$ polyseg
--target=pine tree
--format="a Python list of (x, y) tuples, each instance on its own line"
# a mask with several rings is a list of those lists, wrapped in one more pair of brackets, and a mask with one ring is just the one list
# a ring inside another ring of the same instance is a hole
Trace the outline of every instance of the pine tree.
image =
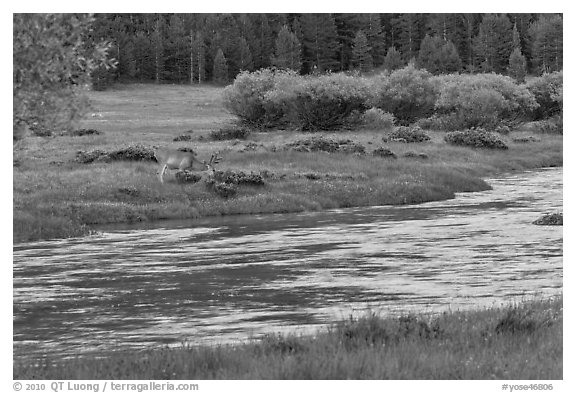
[(161, 18), (158, 18), (156, 22), (155, 26), (150, 39), (153, 53), (154, 69), (154, 79), (156, 83), (160, 83), (164, 78), (164, 65), (165, 61), (164, 52), (164, 47), (161, 28), (162, 30)]
[(462, 62), (455, 45), (451, 41), (447, 41), (441, 48), (440, 52), (441, 64), (441, 73), (451, 73), (460, 71), (462, 68)]
[(254, 40), (252, 48), (252, 55), (254, 63), (254, 68), (256, 69), (270, 66), (273, 52), (274, 39), (268, 19), (267, 14), (251, 14), (253, 26), (253, 34)]
[(354, 68), (358, 69), (363, 72), (367, 72), (373, 70), (373, 60), (370, 52), (372, 48), (369, 46), (367, 38), (363, 31), (359, 30), (357, 33), (353, 42), (352, 51), (352, 64)]
[(382, 64), (386, 53), (385, 38), (385, 34), (382, 28), (380, 17), (378, 14), (374, 14), (365, 14), (364, 18), (363, 29), (368, 39), (368, 43), (371, 48), (370, 52), (375, 66)]
[(299, 72), (302, 66), (301, 53), (301, 45), (295, 34), (290, 31), (286, 24), (279, 32), (276, 42), (275, 56), (273, 57), (272, 64), (280, 68), (287, 69), (291, 69)]
[(425, 69), (434, 74), (441, 73), (442, 69), (441, 49), (444, 43), (442, 39), (438, 36), (432, 36), (426, 35), (421, 43), (417, 61), (418, 66)]
[(320, 72), (337, 69), (339, 64), (337, 56), (338, 45), (336, 27), (334, 17), (330, 14), (303, 14), (300, 19), (303, 32), (303, 44), (304, 53), (303, 62), (304, 72), (311, 72), (314, 70)]
[(526, 59), (522, 54), (520, 48), (515, 48), (510, 56), (509, 61), (508, 73), (515, 79), (520, 83), (524, 82), (526, 74)]
[(479, 27), (479, 32), (475, 39), (474, 49), (482, 71), (487, 72), (493, 72), (501, 73), (505, 71), (508, 65), (509, 58), (512, 51), (512, 25), (508, 18), (504, 15), (486, 14)]
[(196, 79), (200, 85), (206, 78), (205, 74), (206, 64), (206, 49), (202, 33), (199, 31), (193, 32), (191, 34), (191, 84)]
[(394, 44), (398, 47), (403, 56), (403, 60), (407, 61), (417, 56), (421, 40), (424, 36), (424, 18), (422, 14), (409, 13), (400, 14), (392, 19), (392, 26), (396, 33)]
[(541, 73), (563, 70), (563, 21), (561, 16), (553, 14), (551, 15), (546, 14), (540, 16), (538, 20), (531, 25), (530, 29), (530, 33), (533, 42), (532, 47), (532, 59), (533, 67)]
[(253, 60), (252, 56), (247, 40), (243, 37), (241, 37), (239, 43), (239, 68), (242, 72), (242, 70), (253, 71)]
[(386, 70), (392, 71), (400, 68), (405, 65), (404, 61), (402, 60), (402, 56), (394, 47), (390, 47), (387, 52), (384, 61), (383, 65)]
[(216, 55), (214, 59), (213, 72), (213, 78), (214, 82), (219, 83), (226, 83), (228, 80), (228, 68), (226, 59), (222, 50), (219, 48)]

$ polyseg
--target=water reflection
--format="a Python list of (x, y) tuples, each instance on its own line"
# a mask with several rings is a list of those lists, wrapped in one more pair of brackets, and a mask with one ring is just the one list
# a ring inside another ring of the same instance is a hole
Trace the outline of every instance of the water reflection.
[(487, 305), (534, 293), (552, 294), (562, 292), (562, 227), (535, 226), (530, 223), (543, 213), (562, 209), (562, 169), (551, 169), (491, 180), (493, 191), (460, 195), (454, 200), (399, 207), (372, 207), (287, 215), (245, 216), (154, 224), (143, 227), (108, 227), (103, 235), (86, 238), (20, 244), (14, 247), (14, 343), (16, 356), (39, 356), (48, 351), (54, 356), (167, 344), (229, 342), (268, 332), (295, 330), (305, 332), (330, 322), (370, 308), (388, 312), (412, 310), (434, 311)]

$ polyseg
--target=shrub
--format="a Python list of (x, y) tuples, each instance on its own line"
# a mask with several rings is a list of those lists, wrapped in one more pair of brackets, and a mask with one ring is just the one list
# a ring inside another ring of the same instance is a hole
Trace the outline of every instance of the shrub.
[(393, 113), (396, 118), (403, 124), (410, 124), (418, 119), (430, 116), (433, 112), (437, 94), (435, 86), (433, 82), (432, 76), (428, 71), (415, 68), (412, 64), (406, 67), (395, 71), (389, 75), (383, 74), (373, 78), (373, 95), (371, 99), (371, 104), (387, 112)]
[(547, 214), (540, 218), (534, 221), (533, 224), (538, 225), (563, 225), (563, 214), (561, 213), (550, 213), (552, 214)]
[(190, 141), (192, 139), (192, 135), (188, 134), (182, 134), (184, 135), (180, 135), (174, 138), (173, 141), (177, 142), (180, 141)]
[(176, 172), (175, 177), (178, 183), (196, 183), (202, 179), (202, 175), (197, 173), (185, 170), (181, 171)]
[(495, 134), (487, 131), (481, 128), (476, 129), (470, 129), (463, 131), (458, 131), (450, 132), (445, 135), (445, 141), (451, 144), (463, 146), (498, 149), (508, 149), (508, 146)]
[(434, 77), (438, 92), (438, 97), (435, 104), (435, 109), (438, 116), (443, 118), (443, 125), (451, 130), (462, 128), (479, 127), (495, 128), (503, 119), (511, 119), (525, 115), (538, 106), (534, 97), (526, 87), (517, 85), (513, 79), (504, 75), (489, 74), (463, 75), (454, 74)]
[(348, 139), (334, 140), (320, 136), (317, 137), (296, 141), (286, 145), (286, 147), (298, 151), (303, 152), (322, 151), (332, 153), (337, 152), (352, 153), (365, 154), (365, 147), (362, 145)]
[(368, 128), (375, 129), (380, 129), (384, 131), (392, 130), (394, 126), (395, 118), (393, 114), (386, 112), (379, 108), (372, 107), (362, 114), (362, 124)]
[(107, 156), (106, 152), (102, 150), (96, 149), (97, 150), (87, 151), (78, 151), (76, 154), (76, 159), (75, 159), (77, 162), (86, 164), (87, 163), (91, 163), (97, 160), (101, 160)]
[(244, 139), (246, 139), (250, 133), (250, 131), (248, 128), (240, 126), (228, 126), (216, 131), (212, 131), (210, 134), (211, 139), (216, 140)]
[(215, 183), (213, 187), (214, 192), (219, 196), (223, 198), (229, 198), (235, 196), (237, 193), (238, 189), (237, 185), (233, 184), (225, 183)]
[(65, 135), (72, 136), (77, 136), (96, 135), (101, 135), (102, 133), (103, 132), (95, 129), (91, 129), (81, 128), (83, 129), (78, 129), (69, 131), (65, 133)]
[(424, 142), (430, 140), (430, 136), (429, 136), (418, 126), (406, 127), (408, 126), (398, 126), (394, 131), (389, 134), (389, 139), (393, 140), (398, 139), (402, 140), (407, 143)]
[(247, 174), (242, 171), (238, 172), (229, 170), (225, 171), (215, 171), (212, 176), (214, 181), (227, 184), (259, 186), (263, 186), (265, 183), (262, 176), (259, 174), (253, 173)]
[(562, 117), (556, 115), (555, 117), (548, 119), (535, 122), (536, 130), (538, 132), (548, 134), (563, 134), (563, 122)]
[(241, 121), (251, 126), (258, 127), (271, 127), (282, 123), (285, 113), (282, 100), (274, 101), (268, 98), (269, 93), (276, 89), (276, 84), (283, 81), (285, 85), (292, 85), (285, 80), (296, 81), (298, 77), (296, 72), (289, 70), (282, 70), (262, 69), (254, 72), (242, 71), (236, 78), (233, 84), (225, 88), (223, 94), (223, 103), (225, 108), (240, 118)]
[(372, 155), (380, 157), (388, 158), (392, 158), (396, 159), (397, 157), (395, 153), (393, 152), (388, 148), (383, 147), (379, 147), (373, 151), (372, 154)]
[(149, 161), (147, 160), (155, 161), (154, 149), (140, 144), (136, 144), (109, 153), (107, 155), (110, 160), (117, 160), (140, 161)]
[(325, 130), (331, 130), (339, 128), (346, 124), (347, 118), (356, 111), (362, 112), (367, 108), (366, 103), (370, 94), (367, 82), (364, 78), (351, 76), (343, 74), (329, 74), (327, 75), (301, 77), (298, 82), (290, 85), (284, 85), (283, 90), (279, 90), (269, 95), (270, 100), (276, 106), (287, 108), (287, 115), (290, 122), (302, 130), (308, 131)]
[(539, 106), (534, 108), (531, 112), (532, 120), (541, 120), (556, 115), (561, 114), (563, 106), (563, 72), (561, 71), (542, 75), (542, 76), (534, 78), (528, 81), (523, 85), (532, 93)]

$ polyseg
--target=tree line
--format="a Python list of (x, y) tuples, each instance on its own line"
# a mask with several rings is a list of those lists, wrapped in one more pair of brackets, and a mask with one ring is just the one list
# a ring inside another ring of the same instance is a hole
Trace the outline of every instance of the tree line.
[(208, 81), (223, 83), (231, 81), (242, 70), (251, 71), (267, 67), (291, 69), (304, 74), (357, 70), (364, 72), (383, 69), (394, 70), (413, 62), (435, 74), (455, 72), (493, 72), (512, 75), (520, 79), (527, 74), (537, 75), (563, 69), (562, 43), (563, 21), (561, 14), (341, 14), (96, 14), (86, 40), (94, 43), (105, 41), (112, 43), (109, 53), (119, 63), (115, 69), (100, 68), (92, 73), (94, 87), (103, 88), (112, 82), (138, 82), (201, 83)]

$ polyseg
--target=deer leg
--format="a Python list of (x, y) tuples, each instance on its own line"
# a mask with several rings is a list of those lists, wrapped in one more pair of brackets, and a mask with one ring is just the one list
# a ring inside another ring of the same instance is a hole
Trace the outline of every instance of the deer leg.
[(159, 176), (160, 178), (161, 183), (164, 183), (163, 178), (163, 176), (167, 168), (167, 164), (165, 164), (160, 172)]

